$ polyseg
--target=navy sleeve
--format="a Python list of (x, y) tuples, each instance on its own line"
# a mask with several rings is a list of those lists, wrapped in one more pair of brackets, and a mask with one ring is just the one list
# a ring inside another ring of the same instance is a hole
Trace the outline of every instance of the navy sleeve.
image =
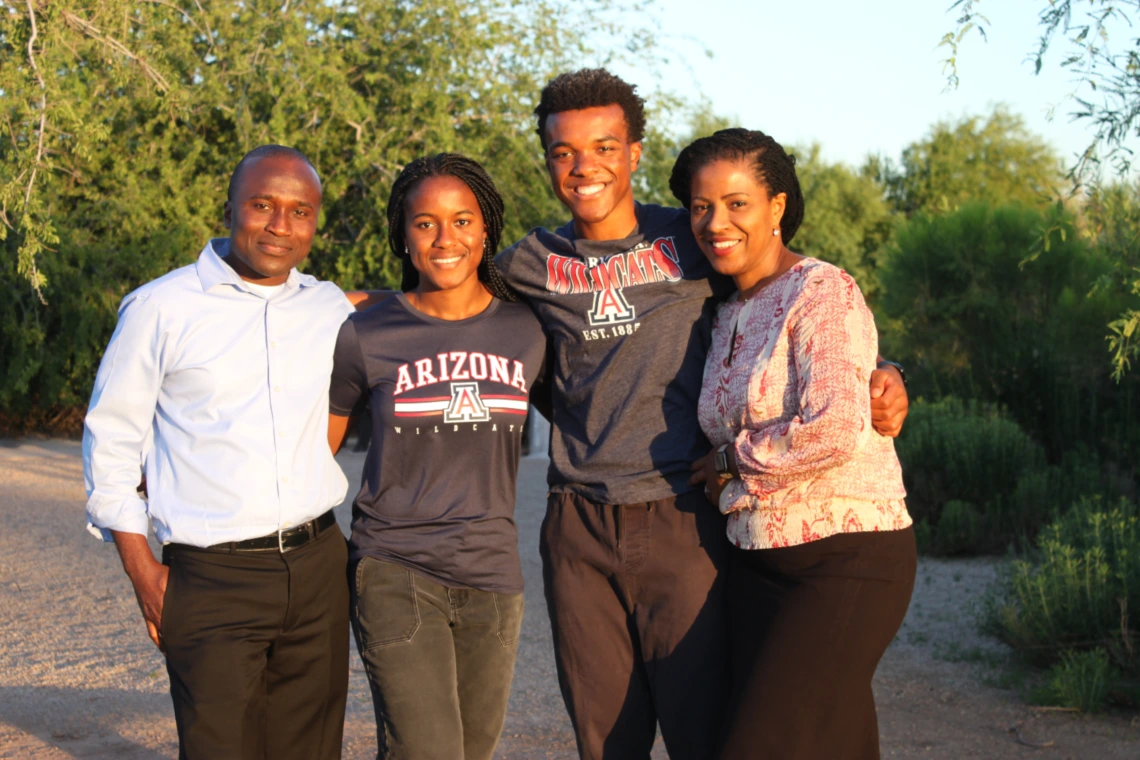
[(352, 416), (366, 398), (369, 390), (368, 378), (354, 320), (350, 317), (341, 326), (334, 352), (334, 360), (329, 397), (329, 408), (331, 413), (343, 416)]

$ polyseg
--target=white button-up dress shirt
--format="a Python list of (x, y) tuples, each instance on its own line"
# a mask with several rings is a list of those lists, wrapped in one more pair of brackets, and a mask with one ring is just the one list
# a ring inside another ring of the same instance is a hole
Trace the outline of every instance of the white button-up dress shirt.
[[(206, 246), (195, 265), (183, 267), (139, 288), (122, 301), (117, 325), (99, 369), (85, 422), (83, 449), (89, 530), (110, 541), (110, 530), (146, 534), (151, 521), (158, 541), (204, 546), (267, 535), (314, 518), (343, 501), (348, 485), (327, 444), (328, 395), (334, 348), (340, 325), (354, 309), (338, 287), (292, 270), (283, 288), (268, 297), (247, 285), (221, 258), (228, 252), (229, 239), (215, 239)], [(149, 501), (137, 496), (141, 465), (146, 476)]]

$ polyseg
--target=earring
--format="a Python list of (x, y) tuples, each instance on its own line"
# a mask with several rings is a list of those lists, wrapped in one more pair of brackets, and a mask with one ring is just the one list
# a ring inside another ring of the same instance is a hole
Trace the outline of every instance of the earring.
[(780, 235), (780, 231), (779, 228), (775, 228), (773, 231), (773, 236), (778, 236)]

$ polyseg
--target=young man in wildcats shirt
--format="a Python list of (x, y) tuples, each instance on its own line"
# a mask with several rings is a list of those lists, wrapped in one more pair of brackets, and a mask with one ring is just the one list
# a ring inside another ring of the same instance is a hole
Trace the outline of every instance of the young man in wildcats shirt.
[[(658, 722), (671, 759), (686, 760), (713, 757), (729, 683), (724, 638), (722, 583), (727, 544), (723, 517), (690, 482), (690, 464), (709, 453), (696, 413), (714, 305), (735, 288), (729, 279), (716, 275), (694, 241), (686, 211), (634, 203), (631, 178), (640, 158), (644, 123), (643, 102), (629, 84), (603, 70), (584, 70), (557, 77), (545, 87), (535, 114), (553, 189), (574, 219), (556, 231), (536, 229), (495, 259), (506, 280), (529, 301), (553, 340), (553, 424), (548, 509), (541, 536), (545, 591), (552, 625), (559, 681), (583, 758), (648, 759)], [(896, 435), (907, 407), (901, 376), (893, 368), (873, 376), (871, 392), (878, 432)]]

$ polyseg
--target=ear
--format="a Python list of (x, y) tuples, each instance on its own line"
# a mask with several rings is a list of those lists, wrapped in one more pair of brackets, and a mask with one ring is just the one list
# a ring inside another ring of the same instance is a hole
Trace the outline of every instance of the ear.
[(223, 217), (224, 227), (226, 230), (232, 229), (232, 207), (231, 203), (228, 199), (224, 205)]
[(772, 225), (774, 229), (780, 226), (780, 222), (786, 210), (787, 197), (786, 193), (779, 193), (771, 199), (771, 203), (770, 207), (772, 218)]
[(631, 173), (637, 171), (642, 153), (642, 143), (639, 141), (630, 144), (630, 169)]

